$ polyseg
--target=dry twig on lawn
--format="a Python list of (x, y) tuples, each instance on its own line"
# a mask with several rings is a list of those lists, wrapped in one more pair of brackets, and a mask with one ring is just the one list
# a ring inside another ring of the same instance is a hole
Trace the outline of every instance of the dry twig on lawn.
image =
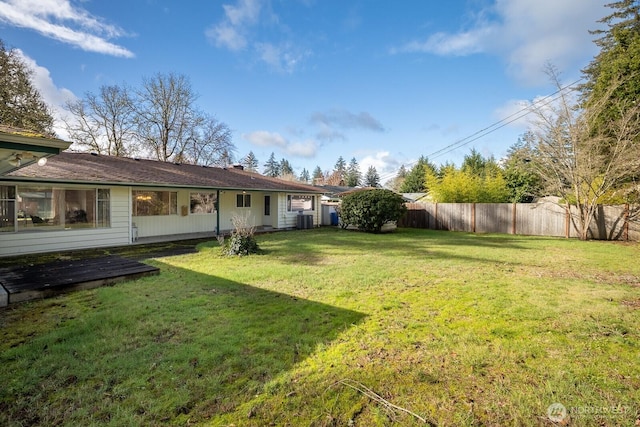
[(437, 424), (409, 410), (394, 404), (385, 399), (361, 383), (350, 379), (342, 379), (333, 385), (340, 384), (349, 387), (363, 394), (372, 400), (380, 404), (385, 408), (393, 412), (400, 411), (408, 414), (416, 418), (422, 422), (434, 426)]

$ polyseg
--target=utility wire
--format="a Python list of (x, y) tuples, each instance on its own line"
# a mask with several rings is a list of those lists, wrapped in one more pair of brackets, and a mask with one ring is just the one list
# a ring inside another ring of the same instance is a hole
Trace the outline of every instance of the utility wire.
[[(429, 160), (440, 157), (481, 138), (506, 126), (524, 117), (529, 114), (535, 109), (548, 105), (563, 96), (563, 92), (567, 91), (570, 92), (577, 89), (576, 85), (585, 78), (580, 78), (575, 81), (560, 88), (556, 91), (542, 98), (514, 113), (464, 138), (458, 140), (444, 147), (433, 152), (426, 156)], [(389, 180), (397, 174), (398, 170), (387, 173), (380, 177), (381, 182)], [(408, 166), (416, 165), (417, 160), (408, 164)]]

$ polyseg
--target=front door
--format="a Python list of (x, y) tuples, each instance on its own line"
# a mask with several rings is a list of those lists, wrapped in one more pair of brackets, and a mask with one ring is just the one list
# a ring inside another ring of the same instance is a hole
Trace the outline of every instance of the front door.
[(266, 226), (270, 227), (272, 226), (271, 217), (271, 196), (269, 195), (265, 195), (264, 198), (264, 208), (263, 221), (263, 225)]

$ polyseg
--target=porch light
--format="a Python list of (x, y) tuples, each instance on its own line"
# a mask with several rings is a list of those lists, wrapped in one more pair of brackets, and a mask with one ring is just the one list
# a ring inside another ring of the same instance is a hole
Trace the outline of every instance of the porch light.
[(22, 158), (20, 154), (16, 154), (14, 158), (9, 160), (9, 162), (12, 166), (17, 167), (21, 166)]

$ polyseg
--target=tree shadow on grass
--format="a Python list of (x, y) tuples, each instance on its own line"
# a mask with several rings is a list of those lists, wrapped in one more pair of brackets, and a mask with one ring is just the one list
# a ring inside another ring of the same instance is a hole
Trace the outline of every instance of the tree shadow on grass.
[[(96, 290), (94, 298), (79, 304), (87, 304), (55, 327), (12, 348), (4, 348), (0, 353), (0, 376), (6, 386), (0, 392), (0, 424), (19, 425), (85, 424), (107, 422), (122, 425), (184, 424), (188, 422), (202, 422), (233, 410), (262, 392), (269, 382), (285, 374), (321, 346), (329, 344), (344, 331), (364, 318), (364, 314), (267, 290), (169, 265), (156, 260), (162, 271), (161, 275)], [(59, 298), (74, 298), (74, 293)]]

